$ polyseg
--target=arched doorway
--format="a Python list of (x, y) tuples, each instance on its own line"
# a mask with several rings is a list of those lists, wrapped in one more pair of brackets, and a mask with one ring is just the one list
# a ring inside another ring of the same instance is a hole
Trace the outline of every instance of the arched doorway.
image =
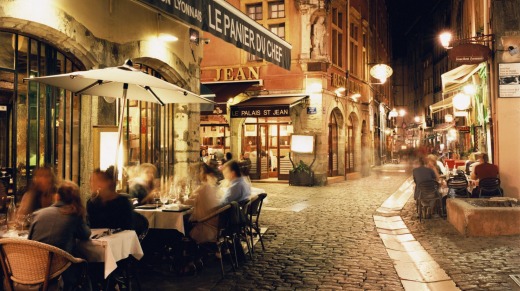
[(39, 38), (23, 35), (9, 31), (0, 31), (0, 43), (3, 49), (0, 55), (0, 104), (0, 168), (4, 169), (0, 182), (8, 182), (8, 188), (15, 193), (28, 185), (34, 168), (44, 165), (52, 166), (58, 178), (72, 180), (78, 184), (80, 180), (81, 114), (81, 98), (68, 91), (54, 87), (31, 82), (24, 82), (23, 79), (33, 76), (45, 76), (82, 70), (84, 66), (75, 57), (61, 51), (53, 45), (43, 42)]
[(361, 131), (361, 171), (363, 176), (368, 176), (369, 172), (370, 165), (369, 148), (369, 138), (368, 130), (366, 122), (366, 120), (362, 120)]
[(330, 177), (339, 175), (338, 174), (338, 134), (338, 122), (335, 111), (333, 111), (330, 116), (328, 128), (329, 128), (328, 141), (328, 176)]
[(381, 164), (380, 143), (380, 137), (381, 131), (379, 119), (377, 114), (374, 114), (373, 119), (373, 120), (375, 127), (373, 138), (374, 138), (374, 164), (379, 165)]
[(345, 160), (345, 173), (351, 173), (355, 171), (356, 163), (356, 154), (355, 150), (356, 146), (356, 134), (357, 124), (358, 120), (356, 115), (353, 111), (349, 116), (347, 120), (347, 127), (346, 136), (347, 140)]

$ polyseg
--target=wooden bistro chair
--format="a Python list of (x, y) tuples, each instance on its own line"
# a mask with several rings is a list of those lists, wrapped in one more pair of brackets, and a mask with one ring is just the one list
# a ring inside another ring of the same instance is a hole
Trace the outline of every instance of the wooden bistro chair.
[(6, 284), (5, 288), (9, 291), (13, 291), (16, 284), (27, 285), (38, 285), (42, 286), (37, 290), (47, 291), (55, 280), (66, 270), (73, 264), (86, 263), (83, 259), (77, 258), (62, 249), (46, 244), (39, 242), (25, 239), (15, 238), (5, 238), (0, 240), (0, 246), (1, 262)]
[(251, 198), (250, 202), (246, 205), (245, 210), (245, 214), (247, 219), (248, 225), (248, 233), (250, 241), (251, 249), (251, 254), (254, 254), (254, 236), (258, 235), (263, 251), (265, 248), (262, 237), (259, 224), (259, 219), (264, 199), (266, 198), (267, 194), (265, 193), (261, 193)]
[(488, 197), (492, 197), (496, 196), (503, 197), (503, 193), (501, 188), (500, 187), (501, 182), (499, 178), (485, 178), (487, 179), (483, 179), (479, 180), (478, 185), (479, 189), (477, 190), (479, 191), (478, 196), (480, 198)]
[(421, 183), (417, 186), (419, 190), (419, 194), (416, 202), (420, 221), (422, 221), (422, 216), (426, 217), (428, 213), (432, 214), (437, 205), (441, 210), (441, 216), (442, 212), (441, 200), (442, 198), (438, 190), (439, 186), (438, 182), (434, 181), (427, 181)]

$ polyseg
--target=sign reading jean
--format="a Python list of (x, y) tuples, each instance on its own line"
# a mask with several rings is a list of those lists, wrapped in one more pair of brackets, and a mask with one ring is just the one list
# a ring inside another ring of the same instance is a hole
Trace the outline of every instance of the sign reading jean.
[(291, 50), (292, 46), (259, 24), (225, 1), (221, 0), (139, 0), (151, 5), (188, 23), (212, 34), (248, 52), (275, 64), (289, 71), (291, 62)]

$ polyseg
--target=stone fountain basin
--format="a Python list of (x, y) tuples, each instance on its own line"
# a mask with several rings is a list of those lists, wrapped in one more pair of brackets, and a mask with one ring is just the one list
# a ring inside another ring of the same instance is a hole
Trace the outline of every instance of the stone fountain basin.
[(447, 207), (448, 221), (463, 235), (471, 237), (480, 236), (491, 236), (514, 235), (520, 234), (520, 204), (516, 201), (495, 201), (488, 199), (471, 199), (451, 198), (447, 200)]

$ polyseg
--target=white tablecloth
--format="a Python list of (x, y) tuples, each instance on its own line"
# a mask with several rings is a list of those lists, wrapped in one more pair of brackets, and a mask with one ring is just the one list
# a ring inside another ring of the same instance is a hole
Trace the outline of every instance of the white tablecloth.
[[(104, 262), (104, 275), (106, 279), (117, 267), (117, 262), (123, 259), (127, 258), (131, 255), (137, 259), (141, 259), (144, 254), (135, 231), (131, 230), (126, 230), (115, 234), (88, 241), (80, 242), (78, 245), (78, 250), (83, 258), (84, 258), (89, 262)], [(107, 229), (92, 229), (92, 235), (100, 233)]]
[(186, 213), (186, 211), (182, 212), (164, 212), (160, 209), (154, 209), (150, 210), (146, 209), (135, 209), (135, 211), (141, 214), (147, 218), (149, 222), (149, 228), (158, 229), (173, 229), (178, 231), (184, 235), (185, 233), (184, 226), (183, 217)]

